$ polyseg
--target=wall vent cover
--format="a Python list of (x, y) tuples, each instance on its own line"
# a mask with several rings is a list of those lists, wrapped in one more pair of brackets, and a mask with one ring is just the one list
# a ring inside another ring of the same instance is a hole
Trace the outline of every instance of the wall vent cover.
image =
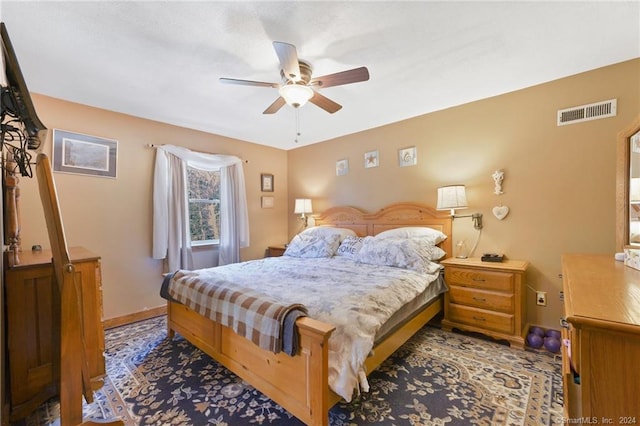
[(595, 103), (558, 110), (557, 115), (557, 125), (560, 126), (609, 117), (616, 116), (617, 112), (617, 99), (610, 99), (612, 100), (603, 101)]

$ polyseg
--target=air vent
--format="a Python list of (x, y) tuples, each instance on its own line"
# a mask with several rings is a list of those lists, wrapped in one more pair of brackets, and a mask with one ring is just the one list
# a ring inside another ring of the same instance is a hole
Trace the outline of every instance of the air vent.
[(557, 125), (559, 126), (598, 119), (609, 117), (616, 116), (617, 112), (617, 99), (604, 101), (560, 110), (558, 110), (557, 117)]

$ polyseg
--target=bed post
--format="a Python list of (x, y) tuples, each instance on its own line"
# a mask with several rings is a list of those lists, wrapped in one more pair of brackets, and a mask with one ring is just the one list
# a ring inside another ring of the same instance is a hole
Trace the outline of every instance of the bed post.
[[(318, 321), (308, 317), (304, 317), (297, 320), (296, 324), (302, 340), (312, 342), (309, 346), (301, 349), (302, 352), (307, 351), (310, 353), (302, 353), (310, 360), (307, 373), (308, 399), (307, 403), (309, 408), (311, 419), (310, 425), (319, 426), (328, 426), (328, 413), (330, 409), (328, 379), (328, 341), (331, 334), (335, 327)], [(323, 330), (324, 337), (321, 341), (317, 338), (319, 330)]]
[(8, 149), (4, 154), (6, 157), (4, 162), (5, 166), (4, 168), (5, 172), (4, 178), (5, 186), (5, 217), (6, 241), (9, 247), (9, 252), (7, 258), (9, 262), (9, 266), (19, 265), (20, 235), (21, 228), (20, 220), (19, 203), (20, 189), (18, 184), (19, 179), (15, 172), (16, 166), (12, 150)]

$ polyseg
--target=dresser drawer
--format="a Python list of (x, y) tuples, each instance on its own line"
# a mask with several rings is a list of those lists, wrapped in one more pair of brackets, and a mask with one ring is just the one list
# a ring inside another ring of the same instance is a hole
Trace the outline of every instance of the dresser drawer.
[(448, 318), (450, 322), (465, 324), (503, 333), (514, 334), (514, 315), (489, 311), (477, 308), (450, 303), (448, 307)]
[(513, 294), (488, 291), (466, 287), (451, 285), (448, 294), (449, 298), (449, 302), (454, 304), (471, 306), (490, 310), (513, 314), (515, 305)]
[(478, 288), (493, 290), (511, 293), (514, 293), (514, 274), (509, 272), (505, 272), (473, 269), (469, 268), (453, 267), (448, 267), (445, 271), (445, 280), (450, 285), (455, 285)]

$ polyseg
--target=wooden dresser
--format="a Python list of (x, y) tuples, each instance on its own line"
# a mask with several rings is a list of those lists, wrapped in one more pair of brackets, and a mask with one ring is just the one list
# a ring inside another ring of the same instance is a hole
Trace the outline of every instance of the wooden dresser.
[(613, 255), (563, 255), (562, 260), (565, 317), (567, 327), (563, 329), (563, 337), (569, 341), (569, 346), (563, 346), (563, 373), (565, 416), (569, 419), (597, 419), (597, 424), (640, 424), (640, 272), (614, 260)]
[(445, 268), (445, 280), (449, 288), (445, 294), (444, 317), (441, 325), (446, 331), (454, 328), (481, 333), (497, 339), (505, 339), (513, 346), (522, 348), (524, 344), (526, 298), (525, 283), (525, 274), (529, 264), (527, 261), (506, 259), (502, 262), (484, 262), (477, 258), (460, 259), (456, 258), (449, 258), (440, 262)]
[[(20, 264), (12, 267), (5, 251), (5, 297), (7, 321), (8, 372), (9, 380), (10, 420), (14, 421), (23, 418), (45, 401), (58, 393), (58, 381), (55, 356), (60, 352), (56, 346), (59, 341), (60, 322), (59, 317), (59, 294), (53, 275), (51, 250), (25, 251), (19, 254)], [(102, 386), (102, 378), (105, 374), (104, 347), (104, 332), (102, 326), (102, 297), (100, 257), (83, 248), (75, 247), (68, 250), (76, 271), (76, 277), (81, 292), (84, 322), (84, 338), (86, 343), (90, 375), (94, 390)]]

